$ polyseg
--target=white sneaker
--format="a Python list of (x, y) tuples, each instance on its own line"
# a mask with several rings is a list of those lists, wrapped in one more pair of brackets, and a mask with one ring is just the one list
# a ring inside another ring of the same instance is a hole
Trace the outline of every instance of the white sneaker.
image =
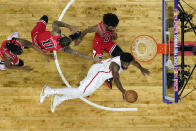
[(4, 64), (0, 64), (0, 70), (6, 70), (6, 68)]
[(49, 94), (47, 92), (49, 91), (46, 91), (52, 89), (48, 86), (44, 86), (42, 89), (41, 93), (40, 94), (40, 103), (43, 103), (46, 97), (48, 97)]
[(51, 98), (51, 112), (55, 112), (56, 105), (57, 107), (60, 103), (61, 104), (62, 101), (61, 96), (55, 95), (54, 94)]
[(19, 32), (15, 32), (11, 34), (7, 39), (8, 40), (12, 40), (13, 37), (18, 38), (19, 36)]

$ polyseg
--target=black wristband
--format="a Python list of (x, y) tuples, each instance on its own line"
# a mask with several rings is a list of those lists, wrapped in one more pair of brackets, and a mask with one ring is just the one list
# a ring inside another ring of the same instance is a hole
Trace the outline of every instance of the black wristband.
[(73, 40), (74, 40), (80, 37), (81, 35), (81, 31), (78, 31), (73, 34), (68, 36)]

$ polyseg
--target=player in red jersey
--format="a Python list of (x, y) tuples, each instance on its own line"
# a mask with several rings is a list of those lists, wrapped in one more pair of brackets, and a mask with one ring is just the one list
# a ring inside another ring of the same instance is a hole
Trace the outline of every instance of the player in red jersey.
[[(108, 53), (112, 56), (114, 57), (119, 56), (123, 53), (122, 49), (116, 44), (111, 40), (117, 40), (117, 34), (115, 31), (117, 26), (119, 22), (119, 21), (118, 17), (115, 14), (109, 13), (103, 15), (103, 21), (96, 25), (88, 28), (84, 30), (81, 34), (80, 38), (76, 40), (75, 44), (78, 45), (82, 40), (84, 36), (88, 33), (90, 33), (95, 32), (95, 36), (93, 42), (93, 56), (94, 60), (98, 62), (102, 60), (103, 52), (104, 51)], [(112, 88), (111, 80), (109, 80), (106, 82), (109, 88)]]
[[(77, 39), (82, 34), (76, 26), (72, 26), (60, 21), (54, 21), (52, 25), (52, 31), (46, 31), (46, 26), (48, 22), (48, 17), (45, 15), (41, 17), (40, 20), (33, 29), (31, 33), (32, 40), (35, 45), (39, 46), (42, 50), (46, 52), (49, 51), (59, 51), (61, 50), (70, 54), (74, 54), (73, 55), (82, 57), (88, 59), (93, 59), (92, 57), (78, 52), (70, 48), (69, 46), (72, 41)], [(61, 37), (61, 31), (60, 27), (65, 27), (71, 30), (73, 34), (69, 35), (68, 37), (66, 36)]]
[(18, 56), (19, 54), (20, 56), (23, 52), (24, 45), (26, 47), (32, 48), (37, 51), (43, 55), (49, 60), (52, 56), (50, 55), (45, 54), (41, 49), (34, 45), (29, 41), (24, 39), (18, 38), (17, 39), (19, 33), (18, 32), (14, 32), (9, 38), (8, 36), (8, 40), (3, 41), (0, 48), (0, 55), (2, 59), (2, 61), (0, 61), (0, 69), (2, 70), (6, 70), (6, 68), (13, 69), (23, 70), (30, 71), (34, 69), (28, 66), (24, 66), (24, 64), (23, 60), (19, 59)]
[(96, 25), (88, 28), (83, 31), (80, 37), (76, 42), (77, 45), (81, 42), (84, 36), (88, 33), (90, 33), (95, 32), (95, 36), (93, 42), (93, 56), (96, 61), (101, 61), (102, 59), (103, 51), (107, 52), (108, 53), (114, 57), (116, 56), (120, 56), (122, 53), (123, 52), (119, 46), (112, 41), (117, 39), (117, 34), (115, 31), (116, 28), (119, 22), (119, 21), (118, 17), (114, 14), (110, 13), (106, 13), (108, 14), (104, 14), (103, 19), (103, 21)]

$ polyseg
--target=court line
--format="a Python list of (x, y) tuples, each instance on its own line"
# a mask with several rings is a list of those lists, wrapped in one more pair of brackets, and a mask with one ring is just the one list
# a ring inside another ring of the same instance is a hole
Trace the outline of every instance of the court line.
[[(111, 111), (136, 111), (139, 109), (137, 108), (114, 108), (102, 106), (94, 103), (88, 100), (83, 97), (80, 97), (80, 99), (90, 105), (100, 109)], [(53, 52), (55, 59), (55, 63), (60, 76), (65, 84), (66, 84), (67, 88), (71, 88), (71, 86), (66, 79), (63, 74), (59, 65), (58, 59), (56, 51), (53, 51)], [(61, 21), (64, 16), (64, 15), (69, 8), (73, 3), (75, 0), (70, 0), (70, 2), (66, 5), (64, 9), (60, 15), (59, 19), (57, 20)]]

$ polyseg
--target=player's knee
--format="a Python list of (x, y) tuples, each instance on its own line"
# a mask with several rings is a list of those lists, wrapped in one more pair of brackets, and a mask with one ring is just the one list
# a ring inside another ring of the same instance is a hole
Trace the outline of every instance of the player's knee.
[(123, 52), (121, 48), (117, 45), (116, 46), (112, 52), (111, 54), (113, 57), (120, 56)]
[(39, 19), (45, 21), (47, 25), (48, 21), (48, 16), (44, 15)]

